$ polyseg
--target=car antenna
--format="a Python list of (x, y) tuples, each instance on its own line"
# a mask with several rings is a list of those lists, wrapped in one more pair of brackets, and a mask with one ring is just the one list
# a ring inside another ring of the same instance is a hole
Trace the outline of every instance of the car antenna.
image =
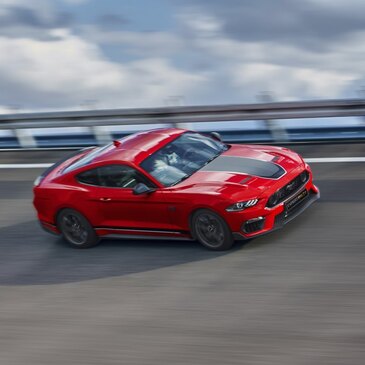
[(113, 142), (114, 146), (118, 148), (121, 144), (121, 142), (117, 140), (114, 140)]

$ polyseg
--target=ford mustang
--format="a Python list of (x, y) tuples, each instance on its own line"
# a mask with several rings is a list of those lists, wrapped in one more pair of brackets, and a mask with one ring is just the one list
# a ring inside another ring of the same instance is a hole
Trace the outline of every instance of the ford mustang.
[(258, 145), (224, 144), (217, 133), (206, 135), (180, 129), (171, 128), (146, 131), (130, 135), (102, 147), (92, 147), (76, 152), (47, 169), (34, 183), (34, 203), (41, 225), (45, 230), (60, 235), (73, 247), (86, 248), (94, 246), (104, 237), (115, 237), (195, 239), (208, 248), (214, 250), (225, 250), (231, 248), (235, 240), (244, 240), (262, 235), (282, 227), (302, 212), (319, 197), (319, 190), (313, 183), (311, 170), (307, 163), (296, 153), (286, 148)]

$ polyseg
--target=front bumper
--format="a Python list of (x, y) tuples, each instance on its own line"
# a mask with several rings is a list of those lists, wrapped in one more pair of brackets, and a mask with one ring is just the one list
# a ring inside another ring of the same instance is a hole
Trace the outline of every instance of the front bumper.
[(320, 194), (319, 189), (317, 193), (311, 190), (308, 194), (307, 198), (303, 200), (303, 201), (288, 212), (285, 210), (280, 214), (276, 216), (273, 230), (279, 229), (302, 213), (305, 210), (313, 203), (320, 198)]
[(281, 204), (279, 207), (268, 214), (262, 217), (262, 229), (258, 230), (254, 232), (250, 233), (245, 232), (244, 223), (240, 232), (233, 232), (234, 240), (244, 240), (249, 239), (263, 235), (274, 231), (281, 228), (299, 215), (309, 207), (313, 203), (320, 198), (320, 194), (319, 190), (316, 186), (312, 185), (313, 189), (308, 190), (308, 195), (292, 208), (289, 210), (285, 208), (285, 204)]

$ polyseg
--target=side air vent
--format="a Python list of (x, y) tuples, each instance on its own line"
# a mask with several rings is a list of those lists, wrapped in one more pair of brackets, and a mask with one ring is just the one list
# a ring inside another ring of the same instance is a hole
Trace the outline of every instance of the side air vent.
[(247, 233), (252, 233), (263, 229), (265, 218), (261, 217), (259, 217), (247, 221), (244, 225), (243, 227), (243, 231)]

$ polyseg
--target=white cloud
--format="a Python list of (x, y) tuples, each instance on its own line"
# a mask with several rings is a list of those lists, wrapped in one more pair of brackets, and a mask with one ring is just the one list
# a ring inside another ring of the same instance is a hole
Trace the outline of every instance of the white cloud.
[(257, 94), (261, 91), (269, 91), (281, 100), (290, 100), (294, 98), (298, 98), (298, 94), (303, 98), (313, 97), (316, 98), (327, 98), (336, 97), (348, 84), (348, 82), (353, 81), (353, 76), (330, 71), (296, 67), (281, 66), (269, 64), (252, 63), (240, 66), (233, 70), (231, 75), (233, 82), (243, 87), (247, 87)]
[[(106, 84), (113, 88), (121, 82), (119, 70), (118, 66), (116, 66), (103, 60), (95, 46), (84, 42), (71, 34), (58, 41), (43, 42), (29, 39), (12, 39), (4, 38), (0, 39), (0, 51), (3, 55), (0, 60), (0, 71), (3, 77), (9, 75), (20, 83), (31, 85), (37, 90), (46, 92), (55, 90), (79, 92), (85, 88), (91, 90), (99, 85)], [(60, 30), (56, 34), (61, 35)]]
[[(0, 38), (0, 80), (17, 95), (17, 103), (33, 104), (42, 107), (51, 105), (72, 107), (80, 104), (86, 100), (96, 100), (99, 107), (119, 107), (163, 105), (166, 99), (173, 95), (181, 95), (187, 93), (198, 84), (204, 82), (204, 78), (175, 68), (166, 59), (158, 58), (152, 58), (121, 64), (112, 62), (106, 59), (96, 45), (71, 34), (66, 30), (57, 30), (58, 41), (41, 41), (29, 39), (16, 39)], [(7, 104), (12, 104), (10, 99)]]
[(91, 0), (64, 0), (62, 1), (68, 4), (74, 5), (78, 5), (86, 3), (90, 1)]
[(318, 4), (325, 6), (326, 8), (330, 7), (339, 8), (344, 8), (349, 9), (350, 7), (355, 9), (359, 6), (365, 5), (364, 4), (363, 0), (345, 0), (347, 1), (339, 0), (307, 0), (309, 3)]
[[(230, 38), (224, 35), (221, 22), (217, 17), (199, 13), (196, 9), (190, 8), (180, 15), (174, 31), (137, 32), (129, 31), (106, 31), (91, 25), (79, 27), (80, 34), (76, 36), (70, 29), (44, 30), (43, 40), (32, 38), (31, 32), (22, 37), (0, 37), (0, 91), (0, 103), (31, 109), (39, 108), (50, 109), (76, 108), (83, 104), (90, 107), (136, 107), (164, 105), (172, 96), (183, 95), (187, 104), (247, 102), (253, 100), (261, 91), (271, 91), (277, 100), (293, 99), (342, 97), (345, 91), (365, 74), (365, 41), (365, 32), (353, 33), (341, 42), (332, 43), (320, 50), (307, 49), (300, 44), (281, 43), (277, 41), (262, 41), (250, 42)], [(111, 61), (101, 52), (101, 44), (108, 46), (134, 60), (126, 62)], [(54, 10), (41, 10), (40, 6), (45, 0), (28, 1), (24, 0), (0, 0), (0, 12), (2, 4), (35, 4), (44, 17), (54, 15)]]
[(0, 105), (0, 114), (8, 114), (16, 112), (17, 111), (7, 106), (4, 106)]
[(50, 12), (53, 8), (51, 3), (47, 0), (0, 0), (0, 9), (3, 8), (3, 9), (7, 7), (18, 6), (29, 8), (33, 8), (39, 10), (40, 10), (45, 7), (45, 10)]
[(222, 24), (219, 19), (213, 16), (209, 15), (203, 14), (196, 10), (191, 8), (185, 12), (179, 15), (178, 19), (189, 29), (196, 34), (201, 37), (211, 36), (215, 36), (219, 34), (222, 30)]
[[(342, 42), (331, 44), (325, 49), (316, 52), (310, 49), (302, 48), (300, 44), (296, 45), (282, 44), (278, 42), (261, 41), (252, 42), (233, 40), (220, 33), (213, 37), (206, 37), (197, 32), (190, 45), (195, 53), (200, 53), (210, 64), (211, 85), (216, 85), (223, 94), (234, 93), (242, 100), (251, 100), (264, 91), (269, 91), (278, 99), (336, 98), (348, 93), (349, 85), (354, 85), (365, 73), (365, 65), (362, 61), (365, 56), (365, 33), (361, 32), (350, 36)], [(195, 28), (188, 22), (184, 21), (184, 26)], [(222, 84), (221, 79), (224, 79), (226, 83)]]
[[(16, 37), (0, 36), (0, 83), (6, 87), (6, 93), (0, 91), (0, 99), (2, 104), (12, 105), (26, 109), (40, 108), (45, 109), (73, 108), (83, 104), (93, 107), (109, 107), (156, 106), (171, 102), (171, 97), (181, 95), (187, 103), (197, 103), (199, 92), (209, 83), (204, 72), (183, 69), (174, 65), (173, 59), (177, 53), (188, 49), (187, 40), (179, 35), (160, 32), (97, 32), (95, 27), (90, 26), (84, 28), (81, 36), (76, 36), (68, 29), (41, 30), (45, 34), (41, 40), (32, 36), (31, 32), (21, 33)], [(112, 62), (105, 57), (98, 44), (110, 44), (120, 46), (122, 50), (133, 56), (136, 60), (127, 62)], [(209, 18), (204, 18), (204, 33), (214, 31), (215, 27)], [(17, 2), (25, 6), (28, 2), (24, 0), (0, 0), (9, 3)], [(29, 7), (39, 6), (44, 0), (28, 3)], [(54, 8), (44, 11), (44, 16), (54, 14)], [(182, 53), (181, 61), (186, 59)]]
[(341, 92), (350, 82), (355, 81), (355, 78), (353, 74), (344, 74), (340, 72), (336, 72), (324, 70), (316, 69), (301, 68), (297, 69), (293, 68), (289, 73), (292, 77), (292, 82), (299, 84), (303, 84), (306, 88), (308, 90), (307, 94), (312, 95), (319, 98), (330, 98), (338, 96)]
[(26, 0), (1, 0), (0, 2), (0, 6), (4, 7), (8, 6), (12, 6), (24, 4), (26, 3)]

